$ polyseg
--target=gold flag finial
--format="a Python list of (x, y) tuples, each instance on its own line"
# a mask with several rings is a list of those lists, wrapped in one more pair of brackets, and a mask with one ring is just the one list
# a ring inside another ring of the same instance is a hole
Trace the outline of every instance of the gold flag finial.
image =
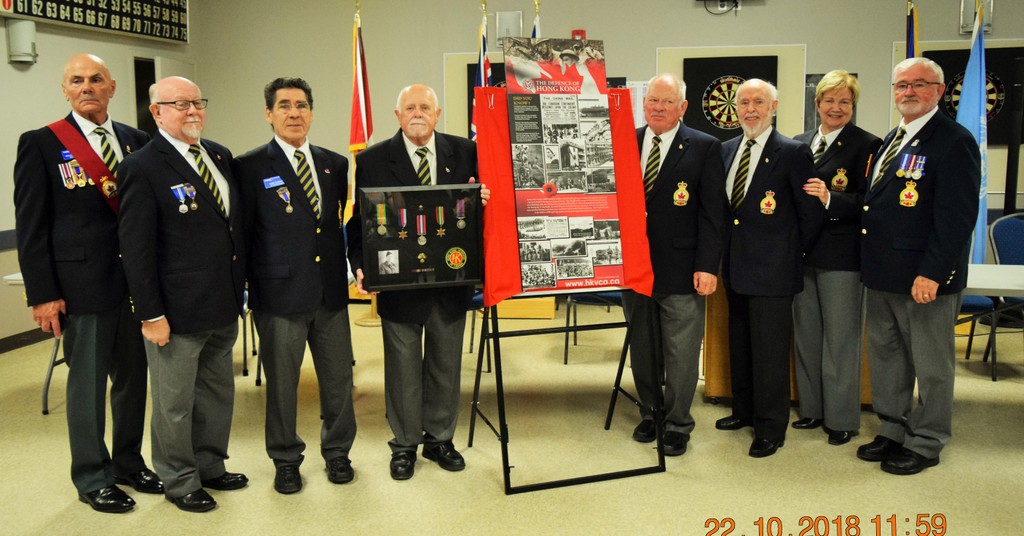
[(540, 6), (541, 0), (534, 0), (535, 10), (535, 15), (539, 16)]

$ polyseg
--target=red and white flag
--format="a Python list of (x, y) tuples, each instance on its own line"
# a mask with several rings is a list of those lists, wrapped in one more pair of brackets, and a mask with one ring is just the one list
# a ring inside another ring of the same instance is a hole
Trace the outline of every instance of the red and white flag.
[(357, 153), (367, 148), (373, 131), (369, 87), (366, 73), (365, 54), (361, 33), (360, 17), (357, 12), (354, 19), (353, 34), (353, 86), (349, 152)]

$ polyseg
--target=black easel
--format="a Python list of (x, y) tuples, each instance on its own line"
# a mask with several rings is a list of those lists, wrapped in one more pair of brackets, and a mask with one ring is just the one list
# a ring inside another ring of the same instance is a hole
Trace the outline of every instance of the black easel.
[[(621, 392), (639, 406), (638, 400), (621, 389), (620, 383), (631, 330), (628, 323), (621, 322), (512, 331), (502, 333), (499, 329), (496, 306), (484, 308), (475, 379), (468, 444), (469, 449), (473, 445), (476, 417), (480, 417), (496, 436), (501, 445), (505, 494), (507, 495), (576, 485), (663, 472), (666, 470), (663, 442), (664, 426), (662, 392), (658, 390), (657, 405), (652, 411), (657, 427), (657, 443), (658, 465), (517, 486), (512, 485), (508, 450), (509, 434), (506, 415), (500, 344), (502, 338), (585, 331), (626, 327), (627, 331), (605, 427), (609, 429), (617, 393)], [(494, 426), (479, 408), (479, 396), (484, 350), (493, 343), (493, 367), (495, 378), (498, 413), (498, 428)], [(660, 341), (655, 341), (655, 352), (660, 352)], [(654, 318), (647, 318), (650, 323)], [(488, 319), (492, 320), (489, 328)]]

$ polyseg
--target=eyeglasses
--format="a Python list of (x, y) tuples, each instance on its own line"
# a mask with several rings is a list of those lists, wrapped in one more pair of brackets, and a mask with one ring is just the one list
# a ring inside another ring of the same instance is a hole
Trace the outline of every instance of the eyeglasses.
[(280, 102), (274, 107), (278, 110), (283, 112), (288, 113), (294, 108), (301, 113), (305, 113), (310, 111), (311, 107), (308, 102), (304, 101), (299, 101), (294, 104), (287, 102)]
[(911, 83), (905, 82), (900, 82), (892, 84), (892, 85), (896, 92), (901, 93), (906, 92), (909, 88), (913, 88), (915, 92), (920, 92), (932, 85), (942, 85), (940, 82), (934, 82), (916, 81)]
[(668, 108), (674, 107), (678, 102), (677, 100), (673, 99), (661, 99), (650, 97), (645, 99), (646, 103), (652, 106), (656, 106), (661, 104)]
[(172, 101), (156, 102), (157, 105), (167, 105), (171, 106), (176, 110), (184, 112), (189, 110), (190, 106), (194, 106), (198, 111), (207, 108), (209, 99), (198, 99), (196, 100), (182, 100)]

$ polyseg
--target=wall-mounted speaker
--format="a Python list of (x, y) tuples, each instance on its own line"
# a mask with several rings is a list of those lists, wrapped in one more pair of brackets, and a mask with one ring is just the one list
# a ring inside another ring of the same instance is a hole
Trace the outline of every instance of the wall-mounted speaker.
[(30, 20), (7, 18), (5, 20), (7, 33), (8, 57), (8, 63), (24, 63), (35, 64), (38, 56), (36, 52), (36, 35), (35, 22)]

